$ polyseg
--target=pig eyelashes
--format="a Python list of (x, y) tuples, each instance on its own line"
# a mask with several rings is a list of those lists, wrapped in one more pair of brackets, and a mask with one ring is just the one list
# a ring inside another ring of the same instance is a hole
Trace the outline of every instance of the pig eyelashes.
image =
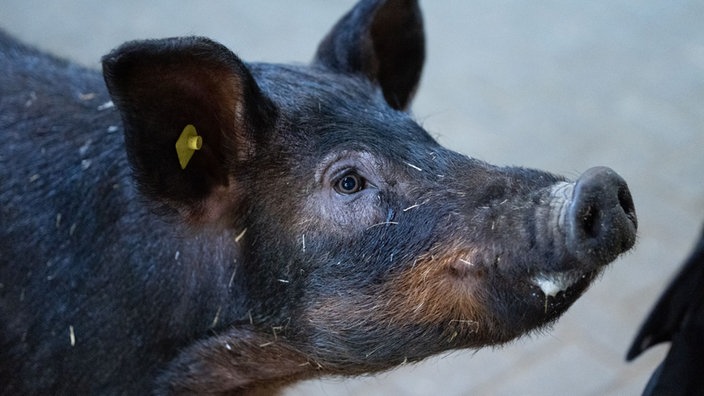
[(351, 171), (344, 174), (340, 177), (335, 180), (334, 184), (334, 188), (337, 193), (344, 195), (350, 195), (358, 192), (362, 190), (366, 187), (366, 180), (354, 171)]

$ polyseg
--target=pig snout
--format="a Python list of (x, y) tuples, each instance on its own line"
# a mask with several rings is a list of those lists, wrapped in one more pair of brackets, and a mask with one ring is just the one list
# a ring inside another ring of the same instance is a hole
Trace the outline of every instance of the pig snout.
[(628, 250), (635, 244), (637, 221), (634, 204), (626, 182), (614, 171), (607, 167), (594, 167), (584, 172), (576, 181), (574, 185), (571, 202), (566, 208), (565, 225), (566, 249), (583, 264), (589, 266), (602, 266), (614, 260), (619, 254)]

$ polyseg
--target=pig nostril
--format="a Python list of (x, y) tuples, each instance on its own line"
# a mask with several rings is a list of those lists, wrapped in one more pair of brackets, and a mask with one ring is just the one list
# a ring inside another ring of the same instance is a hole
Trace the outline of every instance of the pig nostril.
[(635, 207), (629, 189), (623, 184), (619, 189), (618, 194), (618, 198), (619, 204), (629, 221), (637, 228), (637, 219), (635, 211)]

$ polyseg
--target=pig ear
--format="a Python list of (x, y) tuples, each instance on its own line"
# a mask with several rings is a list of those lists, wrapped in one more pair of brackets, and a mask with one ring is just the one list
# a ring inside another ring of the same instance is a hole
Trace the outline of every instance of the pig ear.
[[(237, 193), (233, 194), (233, 175), (237, 165), (251, 156), (256, 147), (255, 141), (272, 121), (275, 111), (269, 100), (263, 96), (245, 65), (224, 46), (204, 38), (175, 38), (169, 39), (132, 42), (125, 44), (103, 58), (104, 78), (115, 105), (121, 113), (125, 130), (125, 142), (129, 160), (142, 193), (196, 220), (203, 220), (204, 216), (218, 216), (235, 203)], [(181, 154), (177, 153), (176, 144), (185, 128), (189, 134), (200, 136), (200, 145), (180, 147)]]
[(320, 44), (314, 62), (341, 73), (361, 73), (380, 86), (387, 102), (395, 109), (407, 109), (410, 103), (420, 79), (425, 55), (424, 33), (421, 12), (416, 0), (362, 0), (337, 23)]

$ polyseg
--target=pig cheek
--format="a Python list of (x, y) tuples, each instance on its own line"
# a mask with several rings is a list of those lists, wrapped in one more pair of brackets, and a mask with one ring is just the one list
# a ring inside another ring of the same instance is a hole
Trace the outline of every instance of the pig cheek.
[(406, 347), (397, 358), (403, 359), (402, 354), (411, 352), (411, 345), (417, 344), (417, 339), (404, 339), (405, 329), (418, 327), (430, 330), (427, 334), (436, 334), (440, 339), (424, 340), (438, 346), (476, 347), (485, 345), (494, 340), (495, 326), (488, 309), (484, 272), (480, 269), (466, 269), (467, 264), (457, 259), (470, 256), (462, 253), (440, 258), (428, 254), (420, 257), (386, 282), (363, 294), (344, 294), (337, 297), (326, 296), (308, 312), (307, 318), (310, 324), (322, 333), (340, 336), (362, 330), (372, 339), (377, 339), (385, 343), (395, 339), (397, 344)]
[(319, 234), (327, 237), (334, 236), (340, 237), (354, 235), (384, 221), (385, 215), (380, 206), (381, 201), (378, 191), (361, 191), (357, 197), (340, 197), (333, 191), (325, 190), (310, 195), (307, 199), (298, 221), (300, 233), (312, 236)]

